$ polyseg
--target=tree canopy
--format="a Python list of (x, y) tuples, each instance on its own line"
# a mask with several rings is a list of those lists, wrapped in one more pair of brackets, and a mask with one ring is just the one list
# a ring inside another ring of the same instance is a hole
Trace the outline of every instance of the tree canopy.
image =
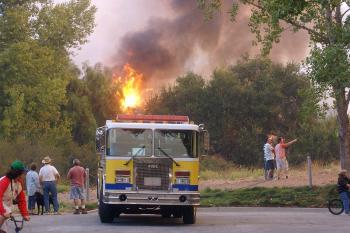
[(94, 26), (94, 19), (95, 7), (90, 5), (90, 0), (71, 1), (67, 3), (55, 4), (49, 0), (38, 1), (27, 0), (23, 1), (0, 1), (0, 100), (0, 136), (13, 139), (20, 136), (33, 140), (44, 135), (49, 135), (56, 137), (69, 135), (71, 126), (69, 120), (62, 110), (67, 103), (66, 87), (70, 79), (78, 75), (74, 66), (71, 62), (69, 56), (69, 49), (80, 45), (86, 42), (86, 37), (91, 33)]
[[(188, 114), (193, 121), (205, 124), (210, 132), (212, 149), (214, 153), (220, 154), (238, 164), (249, 166), (262, 164), (262, 148), (267, 134), (271, 132), (288, 138), (297, 137), (302, 141), (302, 145), (297, 145), (293, 153), (295, 157), (294, 162), (303, 161), (305, 156), (311, 148), (316, 147), (323, 149), (317, 150), (319, 159), (328, 161), (334, 159), (334, 144), (338, 141), (334, 137), (334, 126), (329, 122), (330, 127), (326, 129), (322, 126), (323, 112), (318, 104), (319, 98), (309, 79), (299, 73), (299, 67), (293, 64), (285, 65), (275, 64), (266, 59), (242, 59), (238, 64), (229, 67), (216, 70), (211, 79), (207, 82), (200, 76), (190, 73), (177, 79), (174, 85), (163, 89), (159, 94), (150, 99), (147, 105), (147, 111), (151, 113), (164, 114)], [(327, 138), (328, 142), (316, 143), (312, 142), (321, 138)]]

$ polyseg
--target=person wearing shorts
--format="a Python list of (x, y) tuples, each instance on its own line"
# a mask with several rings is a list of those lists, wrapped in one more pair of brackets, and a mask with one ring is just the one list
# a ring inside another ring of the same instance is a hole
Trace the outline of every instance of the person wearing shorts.
[(73, 162), (73, 166), (69, 171), (66, 177), (70, 180), (71, 184), (70, 199), (74, 201), (75, 209), (74, 214), (87, 214), (87, 212), (85, 206), (85, 188), (86, 174), (85, 170), (81, 165), (80, 167), (80, 162), (78, 159), (74, 159)]
[(287, 180), (288, 178), (288, 171), (289, 169), (288, 162), (286, 154), (286, 148), (288, 148), (288, 147), (298, 141), (295, 139), (287, 143), (286, 143), (284, 138), (283, 137), (279, 137), (278, 139), (278, 143), (275, 147), (276, 160), (277, 170), (277, 179), (280, 179), (281, 175), (281, 174), (283, 171)]

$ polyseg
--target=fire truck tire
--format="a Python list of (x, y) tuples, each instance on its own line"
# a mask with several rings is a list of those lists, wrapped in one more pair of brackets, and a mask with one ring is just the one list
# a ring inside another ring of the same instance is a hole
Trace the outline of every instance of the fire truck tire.
[(115, 212), (113, 206), (109, 205), (111, 204), (106, 204), (101, 201), (100, 200), (99, 207), (99, 213), (100, 221), (103, 223), (109, 223), (113, 222), (115, 216)]
[(115, 215), (116, 214), (114, 206), (110, 204), (105, 204), (102, 200), (102, 195), (98, 195), (100, 196), (99, 203), (99, 207), (98, 211), (101, 223), (109, 223), (113, 222)]
[(196, 208), (192, 206), (188, 207), (184, 207), (183, 214), (183, 223), (186, 224), (194, 224), (196, 221)]

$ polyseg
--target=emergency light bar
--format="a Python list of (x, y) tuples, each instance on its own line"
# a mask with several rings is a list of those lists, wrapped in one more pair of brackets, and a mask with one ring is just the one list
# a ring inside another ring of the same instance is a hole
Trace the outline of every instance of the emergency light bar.
[(132, 115), (126, 114), (118, 114), (116, 120), (116, 121), (121, 122), (129, 122), (148, 123), (163, 123), (182, 124), (189, 123), (189, 118), (188, 116), (174, 115), (151, 115), (131, 114)]

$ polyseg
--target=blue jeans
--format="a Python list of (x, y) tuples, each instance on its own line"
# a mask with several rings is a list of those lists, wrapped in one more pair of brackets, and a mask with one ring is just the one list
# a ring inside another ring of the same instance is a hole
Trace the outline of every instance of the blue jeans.
[(342, 201), (344, 207), (345, 213), (349, 214), (350, 213), (349, 206), (349, 199), (348, 192), (342, 192), (339, 194)]
[(45, 211), (48, 212), (50, 211), (49, 198), (50, 193), (53, 201), (54, 211), (54, 212), (58, 212), (59, 206), (57, 196), (57, 192), (56, 185), (55, 181), (44, 181), (43, 183), (44, 201), (45, 207)]
[(35, 195), (31, 196), (28, 196), (28, 209), (30, 210), (34, 210), (35, 209), (35, 205), (36, 199)]

